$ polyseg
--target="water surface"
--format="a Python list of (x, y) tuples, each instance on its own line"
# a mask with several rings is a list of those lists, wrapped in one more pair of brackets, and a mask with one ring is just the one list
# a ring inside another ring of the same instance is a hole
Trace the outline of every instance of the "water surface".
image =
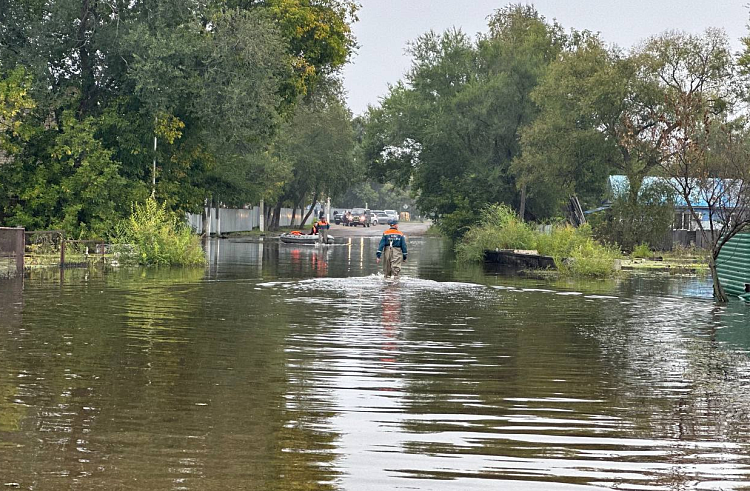
[(738, 303), (717, 307), (710, 299), (710, 285), (704, 277), (646, 276), (588, 282), (540, 280), (490, 274), (452, 262), (448, 246), (437, 239), (412, 239), (403, 278), (397, 282), (382, 279), (373, 258), (377, 240), (361, 238), (325, 249), (268, 243), (210, 241), (207, 269), (126, 269), (35, 273), (23, 282), (0, 282), (0, 483), (10, 489), (47, 490), (453, 490), (464, 489), (553, 490), (626, 489), (631, 490), (750, 489), (750, 310)]

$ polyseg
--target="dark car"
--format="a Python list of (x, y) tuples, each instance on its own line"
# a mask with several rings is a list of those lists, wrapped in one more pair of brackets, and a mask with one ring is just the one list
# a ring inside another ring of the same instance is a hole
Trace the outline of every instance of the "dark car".
[(370, 210), (362, 208), (353, 208), (351, 211), (351, 222), (347, 225), (352, 226), (361, 225), (366, 227), (370, 227), (371, 221)]
[(336, 225), (338, 225), (342, 223), (343, 214), (342, 213), (338, 211), (334, 211), (333, 216), (333, 220)]

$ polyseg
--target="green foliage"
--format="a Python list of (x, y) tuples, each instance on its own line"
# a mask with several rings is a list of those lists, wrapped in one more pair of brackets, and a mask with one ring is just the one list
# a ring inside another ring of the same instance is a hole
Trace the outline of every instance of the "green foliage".
[(19, 224), (33, 228), (64, 227), (70, 235), (104, 235), (114, 222), (128, 214), (127, 203), (142, 200), (151, 187), (151, 162), (157, 161), (156, 195), (172, 210), (195, 211), (211, 196), (227, 204), (243, 204), (278, 195), (293, 171), (289, 163), (282, 161), (273, 148), (277, 132), (303, 97), (330, 84), (356, 44), (349, 25), (356, 19), (357, 4), (348, 0), (210, 0), (204, 3), (175, 0), (124, 3), (88, 2), (61, 0), (46, 3), (35, 0), (6, 0), (0, 9), (0, 148), (13, 154), (13, 163), (0, 167), (0, 225)]
[(563, 225), (554, 227), (549, 235), (541, 234), (537, 237), (536, 248), (540, 254), (553, 257), (556, 265), (561, 273), (577, 276), (588, 276), (599, 277), (614, 274), (614, 260), (620, 258), (621, 254), (617, 248), (601, 244), (593, 238), (591, 226), (586, 225), (576, 228), (569, 225)]
[(286, 100), (293, 102), (301, 95), (307, 95), (322, 78), (344, 65), (356, 46), (350, 24), (357, 20), (358, 3), (350, 0), (269, 0), (263, 3), (271, 18), (277, 23), (284, 38), (289, 40), (287, 49), (294, 75), (284, 83), (282, 92)]
[(31, 97), (29, 93), (32, 80), (30, 76), (22, 66), (10, 71), (5, 77), (0, 71), (0, 151), (13, 155), (20, 150), (20, 143), (28, 139), (34, 131), (33, 126), (29, 125), (25, 116), (36, 107), (36, 103)]
[(641, 243), (634, 248), (631, 254), (633, 258), (647, 258), (651, 257), (652, 253), (650, 247), (648, 243)]
[[(394, 85), (380, 107), (371, 109), (365, 119), (365, 131), (362, 144), (371, 175), (382, 182), (388, 180), (405, 187), (409, 185), (417, 197), (418, 208), (435, 219), (448, 236), (459, 237), (478, 219), (476, 212), (493, 203), (504, 203), (517, 209), (521, 196), (510, 164), (520, 153), (519, 137), (521, 130), (535, 118), (538, 109), (529, 95), (552, 61), (557, 57), (566, 41), (559, 26), (549, 23), (532, 8), (515, 6), (497, 11), (490, 21), (490, 32), (474, 42), (461, 31), (447, 31), (441, 35), (431, 32), (420, 37), (411, 47), (413, 65), (404, 82)], [(532, 198), (527, 206), (529, 210), (542, 209)]]
[(394, 209), (402, 212), (404, 203), (408, 206), (408, 211), (414, 214), (416, 209), (415, 203), (408, 189), (403, 189), (391, 183), (382, 184), (370, 181), (365, 181), (349, 187), (347, 191), (337, 203), (344, 208), (360, 207), (368, 203), (369, 209)]
[(288, 180), (285, 191), (289, 198), (298, 203), (306, 196), (315, 192), (334, 198), (341, 195), (356, 176), (353, 154), (355, 142), (350, 112), (339, 100), (315, 101), (299, 105), (290, 121), (283, 127), (277, 139), (276, 150), (280, 160), (292, 164), (292, 178)]
[(112, 154), (95, 135), (97, 120), (89, 117), (80, 122), (71, 111), (65, 111), (55, 134), (39, 131), (27, 146), (24, 153), (19, 154), (9, 163), (0, 168), (0, 179), (15, 193), (15, 200), (7, 203), (3, 209), (7, 223), (23, 226), (30, 230), (49, 229), (63, 229), (72, 237), (104, 237), (124, 213), (124, 205), (138, 195), (138, 187), (128, 186), (127, 180), (119, 174), (120, 164), (112, 158)]
[(486, 207), (481, 213), (479, 223), (468, 230), (456, 247), (458, 260), (470, 262), (483, 261), (485, 250), (506, 249), (534, 249), (536, 245), (537, 233), (526, 223), (521, 221), (515, 212), (505, 205), (494, 205)]
[(205, 261), (205, 256), (201, 246), (199, 237), (192, 232), (176, 215), (168, 211), (164, 203), (160, 205), (155, 198), (150, 197), (142, 204), (134, 204), (131, 216), (119, 223), (112, 239), (123, 261), (146, 265), (203, 265)]
[(666, 235), (671, 229), (674, 217), (674, 192), (665, 182), (650, 180), (644, 182), (634, 202), (628, 187), (614, 191), (615, 197), (609, 210), (595, 214), (590, 220), (596, 237), (608, 243), (618, 244), (623, 251), (633, 251), (636, 246), (642, 243), (657, 244), (663, 243)]
[(553, 257), (558, 270), (563, 274), (578, 276), (606, 276), (613, 273), (614, 260), (620, 257), (619, 251), (614, 248), (603, 245), (594, 240), (590, 226), (586, 225), (576, 228), (566, 225), (554, 226), (550, 234), (540, 233), (522, 220), (508, 207), (501, 204), (485, 208), (481, 215), (480, 223), (470, 229), (456, 247), (457, 256), (460, 261), (475, 262), (483, 261), (486, 250), (505, 249), (536, 250), (541, 254)]

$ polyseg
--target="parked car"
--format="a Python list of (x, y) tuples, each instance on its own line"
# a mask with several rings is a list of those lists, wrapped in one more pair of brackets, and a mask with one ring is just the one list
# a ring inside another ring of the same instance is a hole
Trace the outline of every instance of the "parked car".
[(351, 211), (351, 222), (347, 225), (352, 226), (361, 225), (367, 227), (369, 227), (371, 223), (371, 215), (369, 210), (362, 208), (353, 208)]
[(342, 218), (343, 214), (342, 213), (338, 211), (334, 211), (333, 216), (333, 220), (336, 225), (338, 225), (342, 223)]
[(388, 217), (388, 219), (398, 220), (399, 219), (399, 215), (397, 211), (395, 210), (384, 210), (384, 212)]
[(378, 222), (374, 224), (377, 225), (384, 225), (388, 223), (389, 217), (384, 211), (380, 210), (373, 210), (372, 214), (374, 218)]

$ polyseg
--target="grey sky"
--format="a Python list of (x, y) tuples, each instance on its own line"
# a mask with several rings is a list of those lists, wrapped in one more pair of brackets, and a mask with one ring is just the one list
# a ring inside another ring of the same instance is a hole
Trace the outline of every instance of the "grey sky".
[[(362, 7), (359, 13), (360, 20), (353, 28), (360, 47), (351, 64), (344, 68), (344, 80), (349, 105), (355, 115), (364, 112), (368, 104), (377, 104), (380, 98), (386, 94), (387, 86), (401, 79), (410, 66), (410, 59), (405, 53), (406, 44), (431, 29), (440, 32), (452, 27), (457, 27), (470, 34), (486, 31), (486, 17), (496, 10), (511, 2), (484, 0), (358, 0)], [(735, 49), (740, 49), (740, 38), (748, 35), (748, 15), (747, 2), (740, 0), (538, 0), (531, 3), (548, 19), (556, 19), (567, 31), (571, 28), (600, 32), (605, 41), (627, 48), (648, 37), (673, 28), (699, 34), (708, 27), (719, 27), (726, 31)]]

